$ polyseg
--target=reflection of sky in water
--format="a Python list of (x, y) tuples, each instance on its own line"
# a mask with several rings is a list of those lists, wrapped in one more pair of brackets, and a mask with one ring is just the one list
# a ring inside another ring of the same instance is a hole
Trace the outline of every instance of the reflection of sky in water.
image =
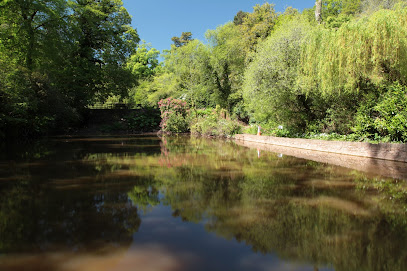
[[(314, 271), (316, 267), (306, 264), (286, 262), (274, 254), (265, 255), (260, 253), (254, 253), (249, 246), (236, 240), (227, 240), (212, 233), (207, 233), (204, 227), (205, 220), (197, 224), (183, 221), (180, 217), (173, 218), (171, 207), (160, 205), (155, 207), (145, 214), (141, 215), (142, 223), (138, 232), (133, 235), (133, 242), (121, 264), (131, 260), (135, 252), (142, 250), (165, 254), (164, 259), (157, 259), (158, 262), (162, 261), (160, 268), (177, 266), (178, 270), (241, 270), (264, 271), (274, 270), (285, 271)], [(333, 269), (318, 267), (318, 271), (333, 270)], [(156, 261), (150, 264), (159, 265)]]

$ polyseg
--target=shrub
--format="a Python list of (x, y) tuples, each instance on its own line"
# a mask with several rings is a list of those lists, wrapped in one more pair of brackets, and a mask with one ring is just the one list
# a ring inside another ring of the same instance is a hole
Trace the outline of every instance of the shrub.
[(186, 102), (181, 100), (170, 97), (169, 98), (160, 100), (158, 104), (161, 112), (161, 119), (160, 127), (163, 132), (174, 133), (180, 133), (187, 132), (189, 128), (189, 111)]
[(197, 134), (206, 136), (227, 137), (237, 134), (242, 132), (242, 126), (235, 120), (230, 119), (227, 115), (226, 110), (217, 107), (216, 109), (201, 109), (196, 111), (195, 120), (191, 126), (191, 132)]
[(156, 130), (159, 126), (160, 120), (160, 114), (156, 112), (157, 111), (152, 109), (136, 113), (133, 113), (126, 117), (127, 123), (127, 127), (128, 131), (135, 132), (143, 132)]
[(374, 97), (369, 101), (361, 106), (359, 109), (355, 119), (355, 125), (353, 128), (354, 132), (365, 138), (375, 139), (379, 139), (383, 138), (387, 141), (399, 141), (406, 142), (407, 138), (407, 88), (397, 83), (392, 85), (379, 97), (377, 103)]

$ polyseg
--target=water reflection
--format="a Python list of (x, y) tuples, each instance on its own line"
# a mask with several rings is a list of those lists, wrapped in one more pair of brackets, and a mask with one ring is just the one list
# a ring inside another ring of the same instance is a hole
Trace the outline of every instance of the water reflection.
[(0, 163), (0, 254), (0, 269), (15, 270), (35, 260), (39, 252), (52, 270), (125, 270), (144, 261), (143, 270), (281, 270), (407, 270), (407, 198), (405, 181), (370, 176), (348, 169), (239, 146), (231, 142), (196, 138), (176, 137), (145, 137), (61, 138), (42, 148), (43, 155), (16, 155)]

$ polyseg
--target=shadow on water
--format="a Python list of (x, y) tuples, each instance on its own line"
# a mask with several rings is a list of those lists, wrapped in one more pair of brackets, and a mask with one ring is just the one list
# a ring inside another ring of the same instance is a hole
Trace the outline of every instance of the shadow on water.
[(13, 154), (13, 158), (0, 160), (0, 254), (0, 270), (76, 270), (128, 270), (136, 267), (140, 270), (393, 270), (407, 270), (407, 190), (403, 182), (328, 164), (239, 146), (232, 142), (199, 138), (146, 136), (139, 137), (58, 138), (41, 148), (41, 154)]

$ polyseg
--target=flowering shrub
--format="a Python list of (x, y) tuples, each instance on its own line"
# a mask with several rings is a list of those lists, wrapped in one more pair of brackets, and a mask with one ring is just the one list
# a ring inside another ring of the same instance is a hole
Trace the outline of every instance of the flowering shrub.
[(158, 103), (161, 113), (161, 121), (160, 125), (162, 132), (177, 133), (187, 132), (189, 128), (189, 110), (187, 105), (184, 101), (170, 97), (169, 98), (160, 100)]

